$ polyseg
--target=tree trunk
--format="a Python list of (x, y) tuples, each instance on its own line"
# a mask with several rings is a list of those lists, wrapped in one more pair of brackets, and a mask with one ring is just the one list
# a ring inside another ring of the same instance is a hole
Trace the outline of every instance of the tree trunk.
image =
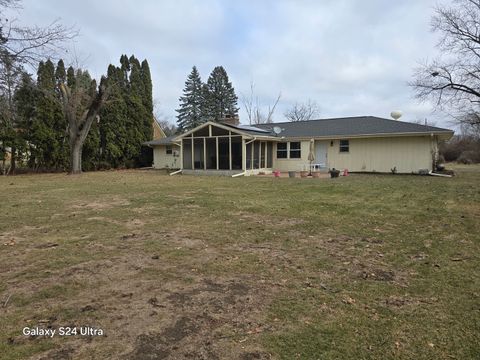
[(80, 174), (82, 171), (82, 152), (83, 144), (79, 141), (81, 140), (76, 140), (71, 146), (71, 170), (70, 174)]
[(11, 148), (11, 152), (10, 169), (10, 174), (13, 175), (15, 174), (16, 168), (16, 147), (12, 146)]

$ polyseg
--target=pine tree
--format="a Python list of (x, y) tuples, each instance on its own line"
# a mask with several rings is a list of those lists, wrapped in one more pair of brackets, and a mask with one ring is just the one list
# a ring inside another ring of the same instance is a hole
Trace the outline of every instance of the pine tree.
[(127, 89), (124, 81), (125, 71), (121, 68), (110, 65), (107, 72), (107, 76), (110, 86), (110, 93), (109, 100), (101, 111), (100, 116), (101, 120), (99, 125), (100, 137), (100, 168), (118, 167), (123, 165), (125, 161), (125, 148), (129, 140), (127, 136), (127, 120), (128, 112), (125, 100)]
[[(68, 143), (66, 139), (66, 124), (61, 105), (58, 99), (55, 65), (48, 59), (45, 63), (41, 62), (38, 69), (37, 76), (37, 87), (39, 91), (39, 95), (36, 104), (36, 110), (34, 120), (32, 127), (31, 139), (33, 150), (32, 154), (36, 166), (51, 169), (64, 169), (68, 168)], [(61, 76), (62, 70), (57, 73)]]
[(217, 122), (222, 121), (226, 116), (233, 117), (237, 117), (239, 108), (237, 106), (238, 98), (225, 70), (222, 66), (216, 66), (210, 75), (207, 82), (206, 106), (207, 114), (208, 118)]
[(197, 126), (206, 121), (205, 114), (203, 85), (197, 68), (193, 66), (192, 70), (187, 78), (183, 92), (183, 96), (179, 97), (180, 104), (179, 109), (175, 110), (178, 112), (177, 118), (178, 130), (181, 132), (189, 130)]
[[(26, 159), (30, 168), (35, 168), (35, 163), (36, 159), (34, 155), (36, 150), (34, 145), (35, 141), (33, 128), (36, 117), (36, 110), (38, 99), (40, 95), (35, 83), (29, 74), (24, 73), (21, 82), (15, 94), (14, 99), (17, 113), (18, 129), (17, 134), (20, 138), (24, 146)], [(31, 154), (27, 157), (26, 155)]]

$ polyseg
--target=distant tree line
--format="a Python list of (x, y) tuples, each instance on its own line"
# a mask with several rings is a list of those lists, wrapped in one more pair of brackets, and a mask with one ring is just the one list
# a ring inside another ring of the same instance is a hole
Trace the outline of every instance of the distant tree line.
[(443, 159), (448, 162), (457, 162), (467, 164), (480, 163), (480, 125), (473, 125), (463, 124), (459, 135), (455, 135), (450, 140), (440, 144), (439, 152)]
[[(92, 109), (88, 105), (96, 99), (97, 85), (88, 72), (70, 67), (66, 68), (63, 60), (59, 60), (56, 65), (50, 60), (39, 62), (36, 80), (24, 71), (16, 71), (14, 67), (10, 72), (3, 71), (1, 82), (5, 84), (11, 78), (11, 92), (4, 92), (0, 98), (0, 159), (5, 158), (6, 152), (10, 151), (13, 164), (17, 162), (33, 170), (63, 171), (72, 168), (72, 122), (68, 122), (68, 111), (72, 117), (82, 117), (82, 113)], [(151, 139), (153, 116), (152, 84), (149, 66), (146, 60), (141, 62), (133, 56), (121, 55), (120, 66), (109, 65), (107, 75), (103, 83), (104, 91), (108, 82), (108, 101), (103, 96), (101, 105), (97, 104), (96, 112), (91, 114), (93, 121), (84, 129), (85, 138), (80, 150), (80, 169), (89, 170), (150, 165), (152, 155), (148, 148), (142, 147), (142, 143)]]
[(213, 121), (217, 122), (221, 121), (227, 117), (237, 117), (239, 108), (237, 106), (238, 98), (225, 70), (222, 66), (215, 67), (211, 73), (206, 83), (203, 83), (197, 68), (193, 66), (191, 73), (188, 75), (182, 95), (179, 100), (180, 104), (177, 110), (177, 132), (183, 132), (189, 130), (199, 125), (208, 121)]

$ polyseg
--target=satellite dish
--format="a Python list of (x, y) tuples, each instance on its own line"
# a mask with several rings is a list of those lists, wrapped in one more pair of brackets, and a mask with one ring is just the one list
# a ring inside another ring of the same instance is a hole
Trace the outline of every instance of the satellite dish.
[(282, 129), (280, 127), (276, 126), (274, 127), (273, 128), (273, 132), (277, 135), (279, 135), (282, 131)]
[(395, 111), (392, 111), (390, 115), (391, 115), (391, 116), (394, 120), (398, 120), (402, 115), (402, 111), (398, 110), (393, 110)]

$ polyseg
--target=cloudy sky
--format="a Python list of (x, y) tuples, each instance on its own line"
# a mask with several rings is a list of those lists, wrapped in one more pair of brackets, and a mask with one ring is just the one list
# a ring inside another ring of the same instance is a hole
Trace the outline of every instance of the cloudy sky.
[[(223, 65), (228, 73), (238, 96), (249, 94), (251, 81), (255, 84), (255, 91), (261, 105), (266, 108), (281, 92), (281, 99), (274, 117), (275, 121), (284, 121), (283, 112), (297, 102), (303, 102), (310, 99), (318, 103), (322, 117), (369, 115), (388, 117), (392, 110), (399, 109), (404, 113), (402, 120), (412, 121), (426, 118), (440, 125), (448, 125), (446, 118), (438, 113), (433, 113), (431, 104), (418, 104), (407, 84), (417, 63), (435, 57), (436, 36), (430, 32), (429, 24), (436, 0), (406, 0), (398, 1), (376, 0), (295, 0), (258, 1), (184, 0), (140, 1), (88, 0), (76, 1), (54, 0), (23, 0), (23, 8), (16, 17), (25, 24), (45, 25), (58, 18), (66, 25), (75, 24), (81, 33), (65, 58), (72, 60), (72, 53), (96, 76), (105, 73), (109, 63), (117, 64), (121, 54), (134, 54), (138, 58), (148, 60), (152, 71), (155, 98), (162, 117), (175, 122), (175, 113), (185, 80), (193, 65), (197, 66), (204, 81), (215, 66)], [(247, 122), (243, 108), (240, 112), (241, 122)]]

